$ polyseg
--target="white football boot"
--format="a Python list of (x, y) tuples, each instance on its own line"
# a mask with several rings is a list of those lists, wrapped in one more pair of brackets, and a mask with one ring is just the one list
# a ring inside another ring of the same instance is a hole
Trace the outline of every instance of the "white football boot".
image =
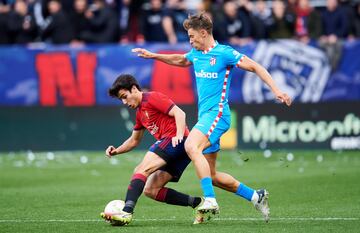
[(132, 213), (128, 213), (124, 211), (119, 212), (121, 213), (111, 214), (111, 215), (103, 213), (100, 214), (102, 218), (103, 218), (107, 221), (110, 222), (111, 225), (116, 226), (123, 226), (128, 224), (131, 222), (133, 214)]
[(206, 221), (206, 220), (210, 220), (214, 215), (219, 214), (219, 207), (217, 203), (215, 198), (206, 198), (202, 200), (202, 201), (196, 209), (195, 214), (195, 218), (193, 224), (200, 224)]
[(270, 210), (268, 200), (269, 196), (269, 192), (265, 189), (261, 189), (256, 191), (259, 197), (257, 201), (257, 202), (254, 203), (255, 209), (261, 212), (266, 222), (268, 222), (270, 218)]

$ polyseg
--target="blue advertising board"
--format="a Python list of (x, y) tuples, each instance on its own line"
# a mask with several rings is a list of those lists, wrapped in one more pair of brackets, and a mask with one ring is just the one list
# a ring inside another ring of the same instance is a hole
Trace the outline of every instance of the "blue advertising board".
[[(126, 73), (133, 74), (139, 81), (141, 86), (148, 90), (155, 90), (164, 92), (180, 104), (191, 104), (196, 102), (196, 91), (192, 67), (186, 68), (172, 67), (153, 60), (139, 58), (130, 50), (136, 47), (142, 47), (154, 52), (169, 53), (185, 53), (190, 50), (190, 46), (186, 43), (171, 46), (167, 44), (121, 45), (102, 45), (77, 47), (44, 45), (0, 47), (0, 105), (7, 106), (78, 106), (113, 105), (118, 103), (107, 95), (107, 90), (119, 74)], [(358, 56), (360, 52), (360, 41), (348, 42), (344, 44), (342, 56), (338, 66), (335, 70), (331, 70), (328, 57), (321, 49), (303, 44), (293, 40), (279, 40), (275, 41), (258, 41), (241, 47), (233, 46), (240, 52), (245, 54), (261, 64), (268, 70), (281, 89), (289, 93), (295, 102), (308, 103), (355, 100), (360, 100), (360, 60)], [(273, 102), (274, 98), (269, 90), (254, 73), (244, 71), (234, 68), (234, 72), (229, 99), (233, 103), (258, 103)]]

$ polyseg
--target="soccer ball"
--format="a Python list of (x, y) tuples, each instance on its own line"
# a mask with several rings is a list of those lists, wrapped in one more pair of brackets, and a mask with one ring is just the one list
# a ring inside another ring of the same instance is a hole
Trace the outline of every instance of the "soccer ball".
[(106, 206), (104, 212), (107, 215), (111, 215), (121, 212), (125, 205), (125, 202), (122, 200), (113, 200), (109, 202)]
[(104, 212), (103, 212), (106, 217), (105, 218), (109, 221), (111, 225), (116, 226), (120, 225), (122, 224), (118, 221), (115, 221), (108, 217), (110, 217), (113, 215), (121, 212), (125, 205), (125, 202), (122, 200), (111, 200), (105, 207)]

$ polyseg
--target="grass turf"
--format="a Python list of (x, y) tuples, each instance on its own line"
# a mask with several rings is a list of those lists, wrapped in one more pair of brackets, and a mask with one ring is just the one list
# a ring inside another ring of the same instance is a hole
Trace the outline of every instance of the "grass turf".
[[(360, 156), (359, 152), (303, 151), (274, 151), (265, 158), (262, 151), (222, 152), (218, 160), (218, 170), (229, 173), (249, 186), (255, 188), (266, 187), (270, 193), (271, 220), (267, 225), (248, 202), (237, 196), (219, 189), (215, 189), (221, 210), (219, 217), (206, 224), (192, 226), (193, 212), (191, 208), (172, 206), (141, 197), (135, 210), (134, 220), (130, 225), (123, 227), (113, 227), (101, 220), (98, 216), (108, 201), (115, 199), (124, 199), (127, 187), (134, 168), (141, 160), (143, 152), (139, 151), (119, 156), (110, 160), (105, 157), (102, 152), (89, 152), (85, 151), (34, 153), (30, 151), (15, 153), (0, 153), (0, 232), (163, 232), (317, 232), (358, 232), (360, 225)], [(201, 196), (199, 182), (191, 163), (179, 183), (171, 183), (169, 186), (183, 192)]]

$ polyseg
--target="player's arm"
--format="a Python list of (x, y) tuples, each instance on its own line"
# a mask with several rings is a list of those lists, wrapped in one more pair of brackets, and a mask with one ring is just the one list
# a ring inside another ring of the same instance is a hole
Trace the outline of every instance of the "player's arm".
[(242, 60), (237, 66), (242, 69), (252, 72), (256, 73), (262, 80), (264, 82), (267, 84), (276, 97), (276, 99), (289, 106), (291, 105), (291, 99), (286, 93), (282, 93), (278, 88), (275, 83), (268, 71), (261, 65), (249, 58), (245, 56)]
[(175, 105), (169, 112), (168, 114), (173, 117), (175, 118), (177, 133), (176, 131), (176, 136), (172, 138), (172, 143), (173, 147), (174, 147), (180, 143), (182, 142), (184, 135), (186, 127), (186, 116), (185, 112), (181, 110), (178, 106)]
[(143, 58), (150, 59), (155, 59), (163, 62), (167, 64), (172, 65), (178, 66), (185, 67), (192, 65), (192, 63), (185, 58), (183, 54), (163, 54), (153, 53), (145, 49), (141, 48), (135, 48), (131, 50), (133, 51), (131, 52), (137, 53), (138, 56)]
[(142, 129), (138, 130), (133, 130), (132, 135), (118, 147), (116, 148), (113, 146), (112, 145), (107, 147), (106, 152), (105, 150), (107, 156), (110, 157), (119, 154), (125, 153), (132, 150), (134, 148), (140, 143), (142, 138), (144, 134), (145, 129)]

